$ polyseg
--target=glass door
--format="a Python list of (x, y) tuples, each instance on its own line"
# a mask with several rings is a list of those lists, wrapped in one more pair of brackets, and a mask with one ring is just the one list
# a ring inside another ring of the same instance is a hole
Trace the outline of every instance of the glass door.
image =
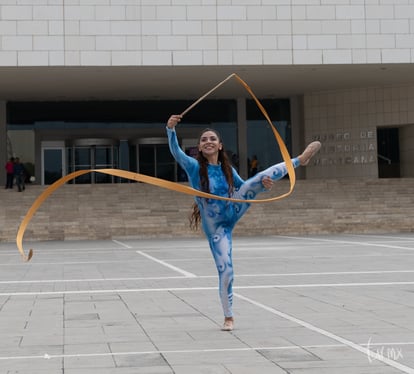
[[(114, 151), (115, 147), (110, 147), (96, 146), (94, 152), (95, 169), (101, 169), (114, 168), (115, 165), (114, 160)], [(113, 183), (114, 180), (113, 176), (100, 173), (95, 173), (95, 183)]]
[[(75, 147), (73, 150), (73, 171), (92, 169), (92, 158), (91, 151), (89, 147)], [(91, 173), (90, 173), (79, 176), (74, 180), (78, 184), (87, 184), (91, 183), (92, 179)]]
[(137, 143), (137, 158), (138, 172), (150, 176), (172, 181), (176, 181), (176, 167), (175, 161), (164, 138), (147, 138), (145, 139), (140, 139)]
[(400, 178), (400, 161), (399, 138), (399, 129), (396, 127), (392, 128), (377, 128), (377, 138), (378, 160), (378, 174), (379, 178)]
[[(68, 173), (75, 171), (82, 170), (116, 168), (118, 167), (118, 147), (113, 139), (78, 139), (73, 141), (72, 147), (67, 148), (68, 166)], [(109, 175), (94, 172), (82, 175), (76, 178), (69, 183), (83, 184), (98, 183), (112, 183), (120, 179)]]
[(167, 180), (175, 181), (175, 161), (169, 149), (169, 146), (164, 144), (160, 144), (155, 146), (155, 150), (156, 160), (155, 167), (156, 177)]
[(139, 168), (139, 173), (154, 177), (156, 176), (155, 165), (155, 152), (154, 145), (150, 144), (144, 144), (139, 146), (138, 150)]
[(64, 146), (49, 146), (45, 144), (42, 144), (42, 185), (49, 185), (53, 183), (62, 177), (65, 169), (65, 157)]

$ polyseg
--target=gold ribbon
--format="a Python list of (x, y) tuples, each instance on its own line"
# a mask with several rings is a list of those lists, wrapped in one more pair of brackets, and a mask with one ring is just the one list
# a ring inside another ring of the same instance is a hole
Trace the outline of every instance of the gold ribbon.
[(96, 172), (124, 178), (149, 184), (189, 195), (218, 200), (225, 200), (234, 202), (253, 203), (262, 203), (275, 201), (286, 197), (292, 193), (295, 183), (295, 171), (288, 150), (266, 111), (249, 86), (237, 74), (233, 73), (205, 94), (192, 104), (180, 114), (183, 116), (214, 91), (230, 79), (235, 78), (248, 92), (255, 101), (257, 105), (269, 124), (280, 148), (282, 156), (287, 168), (290, 184), (289, 191), (278, 196), (265, 199), (247, 200), (223, 197), (204, 192), (185, 185), (153, 177), (138, 173), (117, 169), (102, 169), (80, 170), (69, 174), (61, 178), (48, 187), (41, 194), (35, 201), (29, 209), (19, 227), (15, 242), (22, 257), (25, 261), (29, 261), (33, 255), (33, 250), (30, 249), (28, 255), (25, 254), (22, 243), (25, 230), (30, 221), (35, 213), (48, 196), (65, 183), (79, 176), (90, 173)]

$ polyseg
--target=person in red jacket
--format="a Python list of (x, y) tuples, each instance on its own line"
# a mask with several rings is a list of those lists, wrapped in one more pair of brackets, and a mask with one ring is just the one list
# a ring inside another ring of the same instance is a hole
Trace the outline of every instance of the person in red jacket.
[(5, 189), (11, 189), (13, 188), (14, 174), (14, 159), (12, 156), (7, 162), (5, 165), (6, 173), (7, 175), (6, 180), (6, 184)]

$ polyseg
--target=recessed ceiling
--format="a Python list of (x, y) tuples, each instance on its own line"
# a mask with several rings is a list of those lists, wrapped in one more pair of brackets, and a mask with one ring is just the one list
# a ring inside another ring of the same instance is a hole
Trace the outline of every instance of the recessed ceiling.
[[(217, 66), (141, 67), (0, 67), (0, 99), (8, 101), (83, 100), (123, 100), (162, 99), (196, 99), (208, 91), (232, 73), (236, 73), (249, 84), (255, 94), (260, 98), (278, 98), (304, 94), (319, 91), (414, 83), (414, 64), (366, 64), (358, 65), (245, 66)], [(246, 92), (233, 78), (215, 91), (210, 98), (234, 98), (248, 96)]]

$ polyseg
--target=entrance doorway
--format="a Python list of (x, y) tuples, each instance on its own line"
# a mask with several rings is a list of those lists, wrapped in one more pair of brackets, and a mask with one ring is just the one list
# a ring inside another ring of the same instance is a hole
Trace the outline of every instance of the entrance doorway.
[(42, 142), (42, 172), (41, 181), (42, 185), (49, 185), (53, 183), (62, 177), (65, 169), (65, 163), (64, 142)]
[(142, 139), (138, 139), (136, 142), (137, 172), (150, 176), (172, 181), (176, 181), (176, 163), (169, 149), (169, 146), (165, 138), (144, 138)]
[[(109, 139), (78, 139), (73, 141), (72, 146), (67, 149), (68, 169), (68, 174), (74, 171), (92, 169), (118, 168), (118, 148), (115, 140)], [(89, 173), (78, 177), (71, 181), (71, 183), (81, 184), (100, 183), (113, 183), (117, 178), (113, 176), (99, 173)]]
[(378, 174), (379, 178), (400, 178), (400, 160), (399, 137), (399, 128), (395, 127), (390, 128), (377, 128), (377, 138), (378, 160)]

